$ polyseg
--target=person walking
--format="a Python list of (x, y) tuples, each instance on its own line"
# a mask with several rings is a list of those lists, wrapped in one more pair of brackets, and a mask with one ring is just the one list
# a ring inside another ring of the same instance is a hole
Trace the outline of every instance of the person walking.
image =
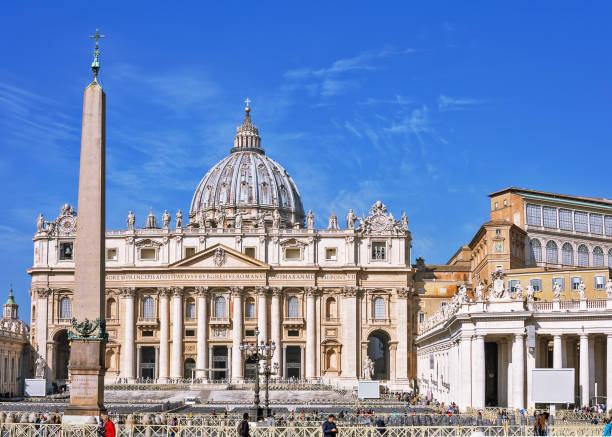
[(116, 433), (114, 424), (110, 419), (108, 413), (104, 412), (101, 416), (103, 423), (103, 432), (104, 437), (116, 437)]
[(604, 430), (602, 435), (605, 436), (612, 436), (612, 421), (610, 418), (606, 418), (604, 421)]
[(237, 429), (238, 437), (249, 437), (249, 424), (248, 422), (249, 416), (248, 412), (243, 414), (243, 418), (239, 423)]
[(324, 437), (336, 437), (338, 432), (337, 425), (336, 427), (335, 420), (335, 416), (331, 413), (326, 421), (324, 422), (322, 426), (323, 432)]

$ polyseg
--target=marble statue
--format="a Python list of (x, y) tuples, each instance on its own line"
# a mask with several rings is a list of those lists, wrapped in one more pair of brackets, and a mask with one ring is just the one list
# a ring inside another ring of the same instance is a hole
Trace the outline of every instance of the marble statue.
[(135, 218), (134, 212), (130, 211), (126, 219), (128, 230), (134, 230)]
[(515, 289), (516, 299), (519, 300), (523, 300), (523, 290), (522, 286), (520, 282), (519, 282), (515, 285)]
[(235, 227), (236, 229), (240, 229), (242, 228), (243, 220), (242, 213), (240, 212), (238, 212), (235, 217)]
[(553, 290), (554, 300), (560, 300), (561, 293), (562, 291), (561, 286), (559, 282), (555, 282), (553, 286)]
[(328, 227), (327, 229), (329, 230), (334, 229), (338, 229), (338, 223), (337, 217), (334, 211), (332, 209), (332, 212), (329, 218)]
[(467, 290), (465, 285), (461, 285), (459, 288), (458, 295), (458, 299), (460, 304), (467, 303), (468, 298), (467, 297)]
[(46, 230), (48, 235), (52, 235), (54, 233), (55, 227), (55, 222), (46, 222)]
[(482, 301), (484, 296), (484, 286), (482, 282), (479, 282), (475, 290), (475, 294), (478, 301)]
[(260, 228), (264, 228), (265, 224), (265, 214), (262, 212), (261, 212), (257, 214), (257, 227)]
[(346, 218), (347, 222), (347, 229), (354, 230), (355, 226), (355, 223), (357, 218), (353, 211), (353, 209), (350, 209)]
[(408, 231), (408, 221), (406, 213), (404, 212), (401, 217), (402, 228), (404, 231)]
[(74, 215), (74, 211), (72, 206), (68, 203), (67, 203), (61, 208), (60, 213), (61, 216), (70, 215)]
[(39, 232), (39, 233), (44, 231), (44, 227), (45, 223), (44, 218), (42, 213), (40, 213), (38, 217), (36, 222), (37, 228), (37, 232)]
[(526, 288), (526, 295), (527, 301), (531, 302), (534, 300), (534, 296), (535, 292), (533, 286), (530, 284), (528, 284)]
[(280, 227), (280, 222), (281, 218), (278, 209), (274, 209), (273, 214), (273, 228), (275, 229), (279, 229)]
[(39, 355), (35, 363), (35, 377), (39, 379), (43, 379), (45, 378), (46, 368), (46, 364), (44, 359)]
[(374, 371), (374, 364), (372, 360), (371, 360), (369, 356), (366, 356), (364, 360), (363, 367), (363, 371), (364, 379), (367, 380), (372, 380), (373, 375)]
[(495, 299), (499, 299), (503, 298), (505, 291), (504, 281), (503, 276), (499, 275), (494, 279), (493, 284), (493, 296)]
[(168, 229), (171, 219), (171, 217), (167, 210), (164, 210), (164, 212), (162, 216), (163, 225), (164, 229)]
[(311, 209), (309, 211), (306, 218), (307, 224), (307, 229), (314, 229), (314, 215)]
[(581, 300), (582, 299), (586, 299), (586, 293), (585, 295), (586, 289), (586, 287), (583, 281), (582, 280), (578, 286), (578, 292)]
[(183, 219), (182, 211), (179, 209), (176, 214), (175, 217), (176, 224), (176, 228), (181, 228)]
[(606, 284), (606, 294), (608, 299), (612, 299), (612, 278), (609, 278)]

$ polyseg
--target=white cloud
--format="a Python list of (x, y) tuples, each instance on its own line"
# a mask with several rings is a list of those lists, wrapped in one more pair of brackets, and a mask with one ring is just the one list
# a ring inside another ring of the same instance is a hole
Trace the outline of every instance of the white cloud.
[(486, 102), (484, 100), (472, 98), (461, 98), (446, 96), (448, 95), (441, 94), (438, 99), (438, 107), (439, 111), (443, 111), (462, 110), (475, 105), (480, 105)]

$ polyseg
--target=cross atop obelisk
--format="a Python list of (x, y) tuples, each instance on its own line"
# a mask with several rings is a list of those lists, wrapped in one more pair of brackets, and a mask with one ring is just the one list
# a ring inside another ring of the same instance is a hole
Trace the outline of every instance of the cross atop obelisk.
[(98, 29), (96, 29), (96, 31), (95, 35), (90, 35), (89, 38), (94, 38), (95, 40), (94, 58), (92, 64), (91, 63), (91, 68), (94, 74), (94, 82), (97, 81), (97, 76), (99, 72), (100, 68), (99, 59), (99, 40), (100, 38), (104, 38), (106, 36), (100, 34)]

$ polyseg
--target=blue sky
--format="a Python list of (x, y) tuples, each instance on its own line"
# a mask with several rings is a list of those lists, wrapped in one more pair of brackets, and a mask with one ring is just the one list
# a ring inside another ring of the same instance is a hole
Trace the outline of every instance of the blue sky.
[(124, 228), (126, 215), (131, 208), (142, 225), (150, 206), (158, 214), (188, 209), (193, 191), (206, 171), (229, 152), (236, 126), (241, 123), (245, 97), (253, 99), (252, 119), (259, 127), (265, 152), (289, 170), (301, 192), (305, 208), (314, 210), (319, 226), (325, 225), (332, 207), (342, 218), (350, 207), (360, 216), (379, 198), (397, 218), (406, 210), (413, 237), (413, 258), (423, 255), (428, 263), (444, 263), (488, 218), (488, 193), (511, 185), (578, 195), (612, 197), (610, 180), (611, 96), (610, 20), (612, 5), (604, 2), (209, 2), (102, 2), (5, 2), (0, 19), (0, 177), (3, 211), (0, 227), (0, 295), (13, 283), (22, 317), (26, 317), (35, 217), (42, 211), (48, 220), (56, 217), (63, 202), (76, 205), (83, 87), (92, 79), (89, 68), (93, 43), (87, 37), (98, 28), (108, 37), (101, 41), (101, 82), (107, 94), (107, 227)]

